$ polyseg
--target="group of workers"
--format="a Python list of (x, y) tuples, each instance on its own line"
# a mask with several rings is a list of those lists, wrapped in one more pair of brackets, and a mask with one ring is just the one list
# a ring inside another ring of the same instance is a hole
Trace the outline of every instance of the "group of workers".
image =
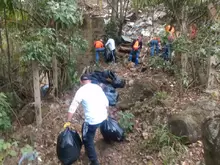
[(98, 40), (94, 42), (96, 62), (97, 64), (99, 61), (99, 53), (105, 53), (105, 54), (107, 53), (106, 49), (109, 49), (110, 53), (112, 57), (112, 61), (115, 62), (116, 62), (116, 55), (115, 50), (116, 46), (115, 48), (115, 43), (114, 39), (110, 38), (109, 37), (105, 45), (104, 44), (102, 39)]
[(168, 25), (165, 28), (165, 34), (163, 38), (163, 41), (161, 41), (160, 37), (152, 37), (150, 41), (149, 42), (150, 52), (150, 56), (154, 56), (155, 54), (158, 55), (160, 50), (162, 50), (162, 56), (164, 59), (165, 60), (169, 60), (171, 58), (172, 48), (172, 44), (175, 38), (175, 30), (174, 26)]
[[(148, 45), (149, 45), (150, 52), (150, 56), (159, 55), (160, 51), (164, 60), (170, 60), (173, 49), (172, 46), (173, 42), (177, 36), (175, 32), (175, 30), (174, 26), (170, 25), (166, 25), (165, 28), (165, 32), (164, 36), (161, 37), (163, 38), (157, 37), (152, 37), (149, 41)], [(106, 44), (104, 44), (102, 39), (95, 41), (94, 43), (96, 58), (96, 63), (100, 62), (99, 61), (99, 53), (101, 52), (105, 54), (106, 56), (106, 50), (107, 48), (110, 52), (111, 57), (112, 55), (112, 60), (110, 61), (116, 62), (115, 42), (113, 38), (108, 38)], [(136, 67), (138, 65), (139, 57), (142, 47), (142, 40), (143, 36), (141, 34), (138, 38), (133, 41), (131, 45), (132, 49), (129, 55), (128, 61), (130, 61), (134, 62)], [(197, 28), (195, 24), (192, 24), (189, 29), (190, 31), (189, 35), (190, 39), (194, 39), (196, 36), (197, 32)]]
[[(114, 39), (110, 38), (109, 37), (105, 45), (104, 44), (102, 39), (100, 39), (94, 42), (95, 51), (96, 63), (100, 62), (99, 61), (99, 53), (103, 53), (105, 54), (106, 49), (109, 49), (112, 56), (112, 61), (115, 62), (116, 62), (116, 56), (115, 47), (115, 43)], [(143, 36), (142, 35), (137, 38), (137, 39), (132, 42), (132, 49), (129, 55), (129, 61), (134, 61), (136, 66), (137, 64), (138, 66), (138, 61), (139, 55), (141, 51), (142, 47), (142, 40)]]
[[(165, 36), (163, 37), (163, 41), (158, 37), (152, 37), (152, 38), (149, 42), (150, 52), (150, 56), (158, 55), (160, 50), (162, 50), (162, 56), (164, 59), (165, 60), (170, 60), (171, 58), (172, 48), (172, 44), (176, 37), (178, 37), (175, 32), (175, 30), (174, 26), (168, 25), (166, 26), (165, 27)], [(190, 24), (189, 34), (189, 38), (192, 40), (196, 38), (197, 32), (197, 28), (196, 24), (192, 24), (191, 26)]]

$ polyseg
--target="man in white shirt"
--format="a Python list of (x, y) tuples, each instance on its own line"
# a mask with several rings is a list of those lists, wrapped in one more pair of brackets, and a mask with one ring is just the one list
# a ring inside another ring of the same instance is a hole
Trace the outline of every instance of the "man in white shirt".
[(80, 81), (83, 86), (79, 88), (75, 95), (75, 96), (69, 108), (68, 113), (67, 121), (64, 126), (64, 128), (71, 126), (70, 122), (74, 113), (78, 107), (80, 103), (82, 103), (85, 115), (85, 121), (88, 125), (88, 130), (86, 134), (84, 135), (83, 140), (86, 152), (90, 160), (90, 165), (99, 165), (96, 152), (95, 150), (94, 141), (96, 130), (101, 124), (102, 122), (106, 120), (108, 115), (107, 110), (109, 103), (109, 102), (105, 94), (100, 86), (96, 84), (92, 84), (90, 75), (86, 74), (85, 74), (81, 76)]
[(116, 62), (116, 55), (115, 50), (116, 46), (115, 48), (115, 43), (114, 39), (111, 38), (110, 37), (105, 45), (107, 47), (108, 46), (111, 52), (113, 58), (113, 62)]

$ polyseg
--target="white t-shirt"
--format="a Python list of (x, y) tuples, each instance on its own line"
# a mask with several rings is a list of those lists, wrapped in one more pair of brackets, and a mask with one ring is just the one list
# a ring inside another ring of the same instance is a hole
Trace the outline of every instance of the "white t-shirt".
[(80, 103), (82, 103), (85, 115), (85, 122), (87, 122), (91, 125), (99, 124), (100, 123), (106, 119), (108, 115), (107, 108), (109, 104), (109, 102), (106, 96), (101, 87), (96, 84), (88, 83), (79, 88), (75, 95), (75, 96), (69, 108), (68, 112), (73, 113), (75, 112)]
[(109, 46), (109, 49), (112, 50), (110, 51), (115, 50), (115, 41), (113, 39), (109, 38), (106, 44), (105, 45), (105, 46)]

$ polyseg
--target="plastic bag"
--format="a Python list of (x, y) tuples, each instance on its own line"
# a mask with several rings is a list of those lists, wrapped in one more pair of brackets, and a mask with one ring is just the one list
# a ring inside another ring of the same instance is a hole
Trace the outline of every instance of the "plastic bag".
[(68, 128), (67, 128), (62, 132), (60, 133), (57, 139), (57, 154), (58, 158), (62, 163), (64, 165), (70, 165), (78, 159), (80, 155), (80, 153), (82, 146), (82, 142), (78, 133), (75, 131)]
[(91, 77), (92, 83), (98, 84), (102, 83), (104, 84), (113, 86), (115, 88), (123, 88), (125, 85), (125, 80), (120, 78), (120, 77), (116, 75), (116, 74), (109, 70), (106, 70), (102, 72), (100, 71), (93, 71), (95, 72), (91, 73)]
[(106, 71), (105, 70), (103, 74), (106, 75), (108, 76), (106, 77), (109, 77), (112, 81), (111, 80), (111, 85), (115, 88), (124, 88), (125, 84), (125, 80), (123, 79), (122, 79), (113, 72), (109, 70)]
[(107, 85), (103, 85), (103, 90), (109, 102), (109, 106), (115, 106), (118, 101), (119, 94), (118, 93), (115, 89), (116, 88), (111, 87), (113, 86)]
[(124, 139), (124, 131), (119, 125), (117, 121), (110, 117), (108, 117), (108, 119), (103, 122), (100, 127), (100, 130), (102, 135), (105, 140), (109, 142), (112, 141), (123, 141)]
[(113, 57), (112, 52), (108, 49), (106, 49), (106, 51), (104, 55), (105, 59), (105, 62), (112, 62), (113, 61)]

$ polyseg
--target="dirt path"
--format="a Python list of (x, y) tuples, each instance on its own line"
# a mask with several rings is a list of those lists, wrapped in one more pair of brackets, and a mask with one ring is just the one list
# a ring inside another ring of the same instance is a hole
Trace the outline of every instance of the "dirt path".
[[(135, 114), (134, 122), (136, 123), (132, 133), (127, 135), (126, 142), (108, 144), (104, 142), (99, 130), (96, 135), (95, 141), (98, 157), (102, 165), (162, 165), (160, 153), (150, 153), (147, 148), (144, 148), (144, 141), (143, 134), (150, 134), (151, 132), (146, 130), (152, 130), (152, 123), (163, 123), (163, 121), (171, 109), (164, 107), (160, 108), (157, 107), (149, 109), (148, 102), (150, 101), (145, 94), (143, 89), (139, 89), (141, 86), (134, 88), (128, 82), (137, 78), (141, 83), (149, 86), (149, 82), (157, 85), (159, 89), (166, 89), (171, 95), (175, 96), (175, 88), (171, 87), (168, 83), (175, 80), (163, 73), (153, 73), (149, 70), (145, 72), (131, 71), (127, 69), (120, 64), (109, 66), (105, 65), (106, 68), (112, 68), (120, 76), (126, 79), (127, 83), (125, 88), (119, 90), (120, 96), (120, 100), (126, 100), (133, 103), (133, 108), (131, 107), (130, 111)], [(77, 88), (76, 89), (65, 94), (61, 100), (57, 103), (46, 101), (42, 107), (48, 109), (44, 115), (42, 128), (38, 129), (31, 125), (16, 129), (15, 133), (9, 136), (24, 143), (22, 144), (29, 144), (35, 147), (35, 148), (39, 153), (40, 160), (39, 164), (46, 165), (53, 165), (60, 164), (56, 155), (56, 142), (58, 134), (64, 129), (62, 128), (66, 118), (68, 108)], [(194, 144), (188, 147), (187, 155), (180, 159), (180, 165), (184, 162), (190, 162), (183, 165), (193, 165), (201, 161), (202, 153), (202, 146), (199, 144)], [(82, 107), (80, 107), (74, 115), (73, 122), (76, 130), (81, 134), (81, 126), (84, 120)], [(79, 165), (88, 165), (88, 160), (84, 153), (84, 147), (81, 152), (80, 159), (74, 164)], [(12, 158), (3, 164), (8, 165), (17, 164), (14, 162), (18, 162), (18, 158)], [(172, 109), (178, 109), (178, 97), (173, 105)], [(147, 99), (141, 97), (142, 93)], [(141, 108), (139, 104), (147, 109)], [(187, 96), (185, 100), (187, 101)]]

